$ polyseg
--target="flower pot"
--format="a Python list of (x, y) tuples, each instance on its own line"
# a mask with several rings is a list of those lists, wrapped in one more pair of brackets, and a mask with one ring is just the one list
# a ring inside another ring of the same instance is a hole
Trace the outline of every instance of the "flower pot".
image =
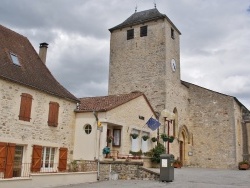
[(168, 138), (162, 138), (163, 141), (166, 142), (168, 141)]
[(240, 164), (239, 166), (239, 170), (245, 170), (249, 169), (249, 164)]

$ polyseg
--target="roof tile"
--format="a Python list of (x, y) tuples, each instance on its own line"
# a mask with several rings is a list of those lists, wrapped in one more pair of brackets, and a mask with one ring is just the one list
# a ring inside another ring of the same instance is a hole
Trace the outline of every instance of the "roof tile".
[(132, 92), (132, 93), (116, 95), (103, 96), (97, 97), (92, 97), (80, 98), (80, 102), (79, 111), (102, 111), (108, 111), (115, 108), (140, 96), (144, 96), (145, 95), (141, 92)]
[[(64, 98), (75, 101), (78, 101), (78, 99), (61, 85), (53, 76), (46, 66), (41, 60), (39, 56), (27, 38), (1, 25), (0, 26), (0, 78), (4, 79), (24, 85), (30, 87), (40, 90), (59, 97)], [(10, 53), (16, 54), (19, 60), (20, 66), (13, 63), (10, 56)]]

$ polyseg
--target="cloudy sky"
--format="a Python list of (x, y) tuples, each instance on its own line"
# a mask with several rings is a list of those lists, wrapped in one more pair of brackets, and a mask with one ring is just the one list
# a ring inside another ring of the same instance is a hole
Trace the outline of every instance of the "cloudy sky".
[[(60, 83), (64, 86), (77, 97), (96, 96), (107, 95), (108, 81), (109, 47), (110, 34), (108, 29), (119, 24), (135, 12), (136, 3), (139, 11), (154, 8), (154, 0), (1, 0), (0, 9), (0, 24), (5, 26), (27, 37), (38, 52), (39, 43), (44, 42), (49, 43), (47, 58), (47, 66)], [(181, 79), (206, 88), (237, 97), (249, 110), (250, 108), (250, 0), (155, 0), (159, 11), (167, 15), (182, 33), (181, 40)]]

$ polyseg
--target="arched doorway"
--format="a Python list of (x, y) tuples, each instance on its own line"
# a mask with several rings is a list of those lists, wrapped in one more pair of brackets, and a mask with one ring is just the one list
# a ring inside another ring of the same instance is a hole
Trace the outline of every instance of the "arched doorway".
[(184, 165), (187, 158), (187, 145), (189, 144), (189, 140), (190, 136), (187, 128), (184, 124), (182, 127), (181, 125), (178, 136), (179, 144), (179, 159)]

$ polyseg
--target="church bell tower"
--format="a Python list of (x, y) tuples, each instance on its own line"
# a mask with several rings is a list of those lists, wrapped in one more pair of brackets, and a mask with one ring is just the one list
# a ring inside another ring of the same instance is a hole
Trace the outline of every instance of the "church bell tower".
[(122, 23), (108, 30), (111, 32), (110, 47), (109, 83), (109, 95), (133, 92), (134, 91), (140, 91), (145, 93), (155, 111), (159, 112), (165, 109), (168, 89), (175, 87), (175, 85), (180, 84), (180, 52), (179, 37), (181, 33), (166, 15), (161, 13), (156, 8), (138, 12), (136, 12)]

